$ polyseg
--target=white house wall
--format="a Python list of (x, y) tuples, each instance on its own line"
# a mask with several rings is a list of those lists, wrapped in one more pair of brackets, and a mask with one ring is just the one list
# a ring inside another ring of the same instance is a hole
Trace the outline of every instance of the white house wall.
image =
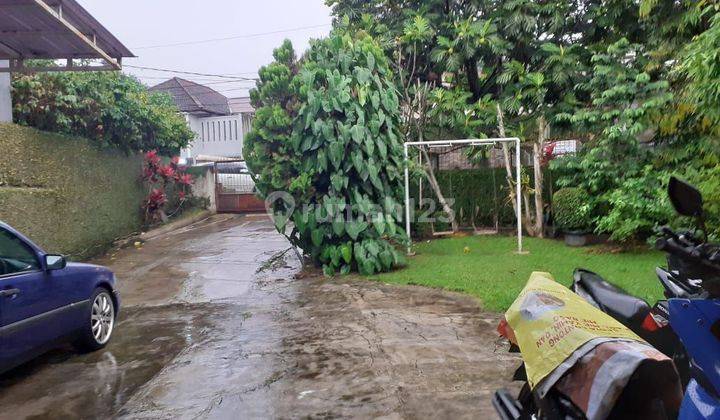
[[(0, 73), (0, 122), (12, 122), (12, 112), (11, 89), (11, 78), (10, 73)], [(0, 60), (0, 67), (9, 67), (9, 60)]]
[(199, 117), (188, 114), (185, 116), (191, 130), (197, 135), (188, 149), (183, 150), (182, 157), (188, 158), (200, 155), (206, 155), (226, 157), (242, 157), (243, 146), (245, 129), (243, 129), (243, 119), (240, 114), (236, 115), (213, 117)]

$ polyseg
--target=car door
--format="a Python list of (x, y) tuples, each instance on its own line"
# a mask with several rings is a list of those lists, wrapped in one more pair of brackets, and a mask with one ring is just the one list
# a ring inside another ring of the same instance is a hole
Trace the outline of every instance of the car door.
[(39, 253), (22, 239), (12, 232), (0, 227), (0, 365), (14, 364), (16, 360), (30, 358), (47, 343), (63, 334), (63, 307), (65, 303), (62, 299), (58, 282), (44, 270)]

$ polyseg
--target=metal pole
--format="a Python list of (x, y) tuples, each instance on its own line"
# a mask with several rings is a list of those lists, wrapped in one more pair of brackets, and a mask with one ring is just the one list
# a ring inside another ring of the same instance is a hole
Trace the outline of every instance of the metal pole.
[(406, 229), (406, 233), (408, 237), (407, 252), (409, 255), (411, 252), (411, 244), (412, 244), (410, 228), (410, 202), (409, 179), (409, 163), (408, 146), (406, 143), (404, 146), (404, 161), (405, 165), (404, 169), (405, 183), (405, 213)]
[(522, 237), (521, 204), (521, 154), (520, 141), (519, 137), (516, 141), (516, 196), (517, 206), (516, 204), (517, 212), (516, 216), (517, 218), (517, 231), (518, 253), (523, 253), (522, 242)]
[[(419, 190), (418, 193), (419, 193), (418, 200), (419, 203), (422, 203), (423, 197), (423, 181), (421, 177), (418, 181)], [(423, 166), (422, 157), (422, 153), (418, 153), (419, 163), (419, 167), (422, 168)]]

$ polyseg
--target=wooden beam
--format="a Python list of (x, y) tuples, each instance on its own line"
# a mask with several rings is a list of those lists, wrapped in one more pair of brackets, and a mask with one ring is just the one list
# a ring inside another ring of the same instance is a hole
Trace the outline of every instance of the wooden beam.
[(27, 8), (32, 8), (36, 7), (33, 4), (25, 2), (13, 2), (3, 1), (0, 5), (0, 9), (6, 9)]
[(114, 71), (118, 69), (115, 66), (107, 64), (100, 66), (84, 65), (78, 66), (71, 62), (73, 61), (68, 59), (65, 65), (51, 66), (41, 66), (25, 67), (23, 59), (18, 60), (10, 60), (10, 67), (0, 67), (0, 74), (5, 73), (19, 73), (23, 74), (43, 72), (65, 72), (69, 71), (78, 72), (103, 71)]
[(0, 41), (0, 50), (13, 57), (22, 57), (21, 53), (17, 51), (9, 46), (5, 44)]
[(35, 4), (45, 11), (58, 22), (68, 29), (99, 55), (99, 57), (106, 61), (108, 65), (116, 70), (121, 70), (121, 65), (114, 59), (79, 30), (61, 16), (52, 8), (42, 0), (34, 0)]
[(118, 70), (114, 66), (106, 65), (101, 66), (90, 66), (86, 67), (74, 66), (70, 69), (65, 66), (53, 67), (28, 67), (5, 69), (0, 67), (0, 73), (14, 73), (27, 74), (45, 72), (66, 72), (70, 71), (75, 72), (86, 72), (109, 71), (114, 71)]
[[(69, 32), (65, 31), (39, 30), (0, 30), (0, 36), (30, 37), (44, 36), (63, 35), (67, 35)], [(90, 35), (86, 35), (86, 36), (90, 37)]]

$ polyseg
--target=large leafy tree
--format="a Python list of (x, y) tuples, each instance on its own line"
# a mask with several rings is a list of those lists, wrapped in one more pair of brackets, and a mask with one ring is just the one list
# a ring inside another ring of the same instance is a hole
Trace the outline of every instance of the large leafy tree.
[(127, 152), (155, 150), (166, 156), (175, 154), (193, 139), (194, 135), (170, 98), (167, 94), (149, 92), (137, 79), (117, 72), (92, 72), (82, 73), (73, 72), (69, 73), (41, 73), (29, 75), (15, 75), (12, 82), (13, 108), (14, 120), (19, 124), (31, 126), (43, 130), (87, 137), (102, 147), (113, 147)]
[(590, 205), (600, 213), (596, 221), (599, 231), (612, 233), (613, 240), (627, 240), (638, 234), (650, 235), (655, 224), (666, 222), (669, 216), (661, 187), (665, 177), (653, 167), (651, 150), (640, 143), (653, 139), (664, 110), (672, 98), (667, 81), (653, 79), (645, 70), (648, 61), (644, 54), (642, 45), (632, 44), (626, 39), (621, 39), (593, 57), (593, 75), (584, 87), (590, 92), (591, 100), (587, 107), (579, 109), (572, 115), (563, 115), (559, 118), (569, 118), (576, 127), (582, 127), (586, 133), (597, 133), (587, 140), (584, 148), (578, 156), (556, 162), (569, 173), (560, 179), (560, 183), (566, 186), (578, 186), (589, 192), (592, 198)]
[[(385, 0), (358, 2), (350, 0), (329, 0), (339, 20), (344, 13), (356, 27), (376, 32), (388, 40), (387, 45), (395, 43), (395, 54), (407, 57), (397, 69), (405, 99), (403, 109), (410, 110), (408, 120), (422, 120), (423, 113), (416, 108), (417, 98), (429, 98), (428, 108), (433, 115), (422, 127), (407, 131), (415, 139), (444, 135), (471, 137), (516, 135), (531, 142), (535, 156), (534, 185), (524, 184), (525, 224), (531, 234), (543, 235), (543, 169), (541, 163), (543, 144), (550, 137), (550, 127), (556, 124), (555, 114), (564, 112), (576, 102), (573, 88), (585, 74), (583, 70), (591, 54), (579, 43), (590, 31), (586, 24), (586, 16), (597, 11), (590, 2), (561, 0), (542, 2), (526, 0), (498, 1), (408, 1), (400, 4)], [(510, 193), (514, 193), (510, 153), (504, 145), (504, 152)], [(435, 91), (431, 95), (422, 91), (423, 83)], [(488, 118), (487, 110), (496, 109), (495, 118)], [(535, 211), (529, 211), (530, 204), (534, 204)], [(414, 87), (409, 96), (407, 86)], [(442, 195), (435, 191), (442, 204)]]
[(260, 70), (260, 82), (251, 95), (258, 112), (248, 137), (247, 160), (254, 174), (259, 191), (271, 201), (276, 227), (329, 275), (356, 270), (364, 274), (385, 271), (402, 264), (402, 256), (394, 247), (394, 243), (404, 243), (406, 236), (401, 226), (401, 214), (398, 210), (402, 194), (402, 175), (403, 159), (399, 131), (399, 102), (391, 76), (388, 61), (380, 45), (364, 32), (353, 37), (342, 29), (335, 29), (327, 39), (314, 41), (305, 56), (297, 62), (289, 41), (275, 51), (275, 62)]
[[(622, 241), (648, 236), (656, 224), (666, 222), (669, 216), (664, 202), (653, 197), (662, 196), (661, 187), (671, 172), (697, 181), (708, 199), (709, 209), (720, 209), (718, 182), (720, 108), (718, 73), (719, 2), (715, 0), (687, 0), (669, 1), (647, 0), (427, 0), (327, 0), (339, 22), (346, 15), (351, 24), (382, 37), (388, 53), (400, 51), (414, 59), (401, 62), (404, 73), (433, 89), (428, 96), (430, 113), (423, 125), (429, 138), (434, 131), (455, 136), (520, 136), (534, 147), (534, 184), (523, 184), (526, 224), (536, 233), (541, 232), (543, 170), (537, 162), (545, 141), (567, 138), (583, 140), (583, 148), (577, 159), (562, 159), (556, 164), (561, 184), (586, 187), (592, 194), (596, 228)], [(408, 28), (425, 35), (408, 42)], [(496, 108), (494, 122), (488, 111)], [(528, 215), (527, 211), (534, 203), (535, 211)]]

